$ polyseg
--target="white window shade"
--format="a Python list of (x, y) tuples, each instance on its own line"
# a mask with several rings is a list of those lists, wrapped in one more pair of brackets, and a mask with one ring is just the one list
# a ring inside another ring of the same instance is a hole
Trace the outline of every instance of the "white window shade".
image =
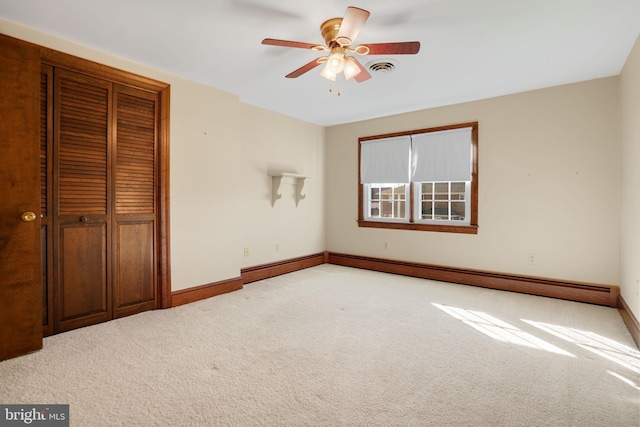
[(412, 181), (417, 182), (444, 181), (471, 181), (471, 162), (472, 128), (463, 128), (444, 131), (423, 133), (412, 135)]
[(404, 136), (387, 138), (361, 142), (361, 150), (360, 175), (362, 184), (379, 183), (409, 183), (409, 172), (411, 140), (410, 136)]

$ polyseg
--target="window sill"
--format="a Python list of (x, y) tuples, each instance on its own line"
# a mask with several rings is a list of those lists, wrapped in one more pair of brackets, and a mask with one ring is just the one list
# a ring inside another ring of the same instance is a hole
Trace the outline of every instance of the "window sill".
[(377, 228), (381, 228), (405, 230), (441, 232), (468, 234), (478, 234), (478, 225), (444, 225), (432, 224), (414, 223), (375, 221), (358, 220), (358, 227)]

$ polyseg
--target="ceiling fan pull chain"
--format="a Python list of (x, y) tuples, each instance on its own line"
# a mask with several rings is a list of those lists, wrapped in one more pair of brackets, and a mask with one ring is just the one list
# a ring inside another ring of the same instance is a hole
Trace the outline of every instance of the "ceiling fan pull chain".
[[(337, 89), (337, 93), (336, 94), (337, 96), (341, 96), (341, 93), (339, 89)], [(333, 93), (333, 89), (331, 86), (329, 89), (330, 94), (331, 93)]]

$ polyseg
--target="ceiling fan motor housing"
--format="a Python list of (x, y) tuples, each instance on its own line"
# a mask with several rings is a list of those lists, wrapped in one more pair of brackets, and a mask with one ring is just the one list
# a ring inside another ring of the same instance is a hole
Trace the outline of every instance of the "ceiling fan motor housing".
[[(341, 44), (336, 40), (342, 22), (342, 18), (332, 18), (322, 23), (320, 27), (323, 39), (325, 40), (327, 47), (331, 48)], [(351, 43), (349, 39), (349, 43), (345, 44), (347, 45)]]

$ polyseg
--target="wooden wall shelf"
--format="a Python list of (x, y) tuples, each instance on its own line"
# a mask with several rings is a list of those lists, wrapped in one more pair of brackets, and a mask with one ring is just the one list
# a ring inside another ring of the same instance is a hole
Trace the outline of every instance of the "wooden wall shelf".
[(295, 191), (295, 201), (297, 206), (300, 201), (306, 198), (306, 194), (303, 193), (303, 188), (305, 183), (305, 179), (310, 178), (310, 176), (294, 173), (279, 173), (281, 174), (271, 175), (272, 179), (272, 206), (275, 205), (276, 200), (282, 198), (282, 194), (280, 188), (282, 184), (292, 184), (296, 186)]

